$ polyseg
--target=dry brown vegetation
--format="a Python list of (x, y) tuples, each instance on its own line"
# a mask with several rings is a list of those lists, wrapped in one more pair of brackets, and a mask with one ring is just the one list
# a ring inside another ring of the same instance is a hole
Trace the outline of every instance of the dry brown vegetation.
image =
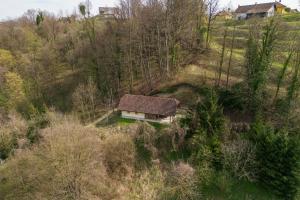
[[(194, 170), (190, 165), (182, 163), (173, 166), (169, 176), (160, 165), (155, 164), (148, 169), (136, 168), (139, 164), (136, 158), (136, 149), (134, 141), (144, 133), (143, 140), (148, 141), (144, 148), (149, 148), (151, 143), (154, 145), (152, 139), (150, 126), (145, 124), (141, 124), (136, 128), (131, 129), (131, 134), (125, 134), (119, 131), (110, 132), (110, 130), (83, 127), (75, 117), (67, 117), (59, 114), (49, 113), (50, 125), (41, 131), (41, 137), (40, 142), (28, 148), (25, 148), (11, 155), (0, 168), (0, 195), (6, 199), (108, 199), (161, 199), (163, 194), (180, 194), (182, 200), (196, 193), (190, 193)], [(11, 118), (13, 120), (7, 124), (14, 123), (16, 131), (21, 132), (25, 131), (22, 121)]]

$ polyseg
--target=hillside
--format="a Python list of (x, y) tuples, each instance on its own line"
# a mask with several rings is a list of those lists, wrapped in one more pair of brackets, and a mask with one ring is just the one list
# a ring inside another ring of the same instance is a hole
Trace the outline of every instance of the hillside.
[[(155, 0), (151, 1), (127, 0), (121, 2), (115, 14), (109, 16), (91, 15), (89, 2), (78, 4), (78, 13), (67, 17), (60, 17), (44, 11), (31, 10), (19, 18), (0, 23), (0, 199), (9, 200), (15, 199), (100, 200), (197, 200), (201, 199), (232, 200), (254, 199), (261, 200), (300, 199), (300, 103), (299, 99), (300, 85), (300, 14), (289, 14), (265, 19), (259, 18), (243, 21), (215, 19), (217, 12), (217, 1), (179, 0)], [(127, 97), (122, 110), (116, 109), (121, 98), (128, 92), (133, 99)], [(165, 117), (170, 120), (160, 124)], [(173, 99), (155, 97), (168, 97)]]

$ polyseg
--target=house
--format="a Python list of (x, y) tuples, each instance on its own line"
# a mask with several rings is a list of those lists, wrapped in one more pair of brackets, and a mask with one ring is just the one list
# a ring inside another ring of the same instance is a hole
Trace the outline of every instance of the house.
[(118, 109), (121, 113), (122, 118), (134, 119), (138, 120), (154, 122), (165, 123), (172, 123), (175, 118), (176, 113), (179, 105), (179, 101), (173, 98), (167, 98), (157, 97), (138, 95), (133, 95), (127, 94), (122, 97), (119, 104)]
[(238, 6), (237, 10), (235, 12), (236, 18), (237, 20), (248, 19), (252, 17), (271, 17), (275, 15), (276, 14), (283, 14), (286, 12), (285, 10), (287, 7), (279, 2), (275, 1), (276, 2), (267, 3), (263, 3), (259, 4), (257, 3), (252, 5)]
[(298, 9), (291, 9), (290, 12), (293, 13), (299, 13)]
[(223, 10), (219, 12), (218, 12), (216, 16), (218, 17), (216, 18), (228, 20), (233, 18), (233, 16), (232, 11), (231, 13), (229, 8), (227, 12), (227, 10)]
[(100, 17), (108, 18), (112, 18), (115, 17), (116, 11), (117, 8), (113, 7), (99, 7), (99, 13)]

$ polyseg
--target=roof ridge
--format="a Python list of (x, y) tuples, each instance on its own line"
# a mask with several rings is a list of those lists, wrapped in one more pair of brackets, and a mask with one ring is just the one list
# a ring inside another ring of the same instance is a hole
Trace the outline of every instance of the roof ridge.
[(139, 95), (131, 94), (126, 94), (124, 95), (135, 96), (139, 96), (153, 98), (165, 99), (170, 100), (175, 100), (176, 102), (176, 99), (174, 98), (163, 97), (155, 96)]
[(180, 102), (177, 99), (173, 98), (160, 97), (130, 94), (125, 94), (121, 99), (118, 106), (119, 110), (129, 111), (134, 112), (139, 112), (151, 114), (166, 115), (170, 115), (176, 113), (176, 109)]
[(285, 5), (280, 2), (266, 2), (264, 3), (257, 3), (253, 4), (241, 5), (237, 6), (239, 7), (243, 7), (250, 6), (261, 5), (274, 4), (278, 4)]

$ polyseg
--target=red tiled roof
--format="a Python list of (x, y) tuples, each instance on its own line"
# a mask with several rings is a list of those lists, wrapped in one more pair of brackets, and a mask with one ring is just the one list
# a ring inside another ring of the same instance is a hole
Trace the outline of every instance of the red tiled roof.
[(137, 95), (133, 95), (127, 94), (122, 97), (119, 104), (118, 109), (122, 111), (135, 112), (149, 114), (161, 115), (166, 116), (174, 115), (176, 114), (176, 110), (179, 103), (179, 101), (175, 99), (171, 98), (166, 98), (147, 96)]

